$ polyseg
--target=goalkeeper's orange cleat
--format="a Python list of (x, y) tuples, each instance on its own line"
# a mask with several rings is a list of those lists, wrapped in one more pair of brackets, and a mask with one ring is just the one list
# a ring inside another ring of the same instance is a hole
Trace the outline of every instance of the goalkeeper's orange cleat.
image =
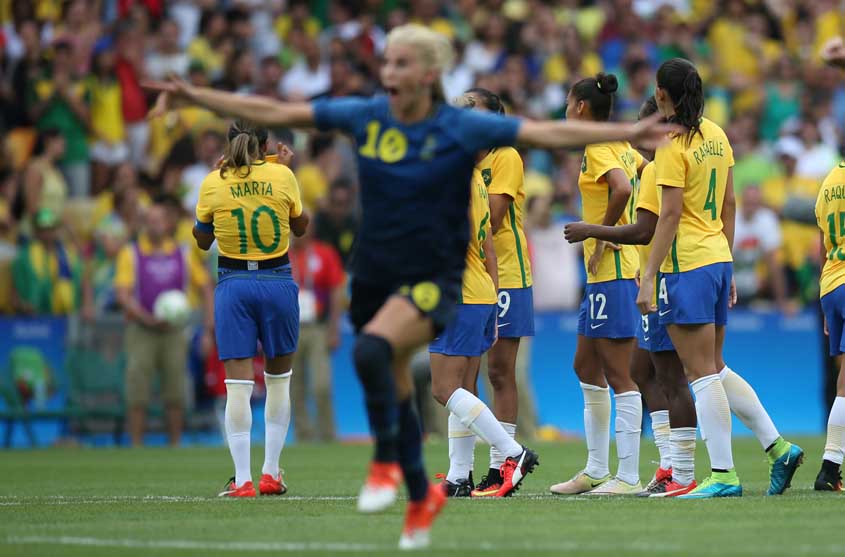
[(399, 487), (403, 477), (400, 466), (394, 462), (383, 462), (373, 461), (370, 466), (369, 475), (359, 494), (357, 505), (359, 512), (368, 513), (382, 512), (391, 506), (396, 500)]
[(429, 546), (431, 540), (430, 531), (435, 519), (445, 505), (447, 500), (446, 494), (440, 485), (431, 484), (425, 499), (416, 502), (412, 501), (408, 502), (406, 518), (399, 544), (399, 549), (404, 550), (421, 549)]
[(282, 495), (287, 492), (287, 488), (281, 470), (276, 478), (269, 474), (262, 474), (259, 484), (259, 491), (261, 495)]

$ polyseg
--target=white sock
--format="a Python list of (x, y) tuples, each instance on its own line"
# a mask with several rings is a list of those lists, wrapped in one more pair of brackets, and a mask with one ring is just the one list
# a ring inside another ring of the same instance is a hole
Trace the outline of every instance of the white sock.
[(672, 467), (671, 453), (670, 448), (670, 430), (669, 413), (667, 409), (650, 413), (652, 427), (655, 444), (658, 450), (660, 460), (659, 467), (666, 470)]
[(588, 452), (588, 458), (585, 473), (594, 478), (603, 478), (609, 474), (609, 441), (610, 435), (609, 426), (610, 410), (611, 406), (610, 401), (609, 388), (604, 388), (580, 382), (584, 398), (584, 415), (585, 433)]
[(639, 484), (639, 460), (642, 414), (642, 402), (640, 393), (635, 391), (615, 394), (616, 413), (615, 424), (615, 431), (618, 460), (617, 478), (631, 485)]
[(498, 449), (506, 457), (515, 457), (522, 453), (523, 448), (511, 438), (489, 409), (481, 400), (465, 389), (459, 388), (451, 396), (447, 402), (446, 406), (448, 410), (456, 415), (464, 426), (472, 431), (484, 441)]
[[(493, 446), (490, 447), (489, 458), (490, 462), (489, 467), (491, 469), (499, 469), (505, 460), (505, 456)], [(501, 425), (510, 436), (511, 438), (515, 438), (516, 428), (517, 428), (516, 424), (499, 421)]]
[(448, 420), (448, 430), (449, 452), (450, 467), (447, 476), (447, 481), (455, 483), (459, 480), (467, 480), (473, 468), (474, 460), (475, 434), (462, 424), (460, 419), (454, 414), (450, 413)]
[(235, 468), (235, 487), (240, 487), (246, 482), (252, 480), (250, 469), (250, 435), (252, 419), (250, 400), (254, 384), (253, 380), (244, 380), (226, 379), (227, 400), (225, 410), (225, 426), (229, 448)]
[(842, 465), (845, 454), (845, 397), (839, 396), (836, 397), (829, 416), (827, 431), (827, 437), (823, 459)]
[(291, 409), (290, 392), (292, 370), (279, 376), (264, 372), (266, 390), (265, 413), (265, 458), (261, 474), (268, 474), (276, 478), (279, 473), (279, 459), (285, 443), (290, 421)]
[(695, 454), (696, 434), (696, 428), (692, 427), (684, 427), (680, 428), (672, 428), (669, 433), (669, 442), (671, 455), (672, 471), (673, 480), (681, 485), (686, 486), (694, 481)]
[(709, 454), (712, 469), (732, 470), (734, 466), (732, 457), (731, 436), (732, 429), (730, 408), (727, 396), (718, 374), (712, 374), (692, 382), (691, 386), (696, 398), (695, 403), (699, 426)]
[(728, 399), (731, 410), (755, 435), (765, 450), (781, 436), (759, 399), (756, 393), (749, 383), (726, 365), (719, 374), (722, 383)]

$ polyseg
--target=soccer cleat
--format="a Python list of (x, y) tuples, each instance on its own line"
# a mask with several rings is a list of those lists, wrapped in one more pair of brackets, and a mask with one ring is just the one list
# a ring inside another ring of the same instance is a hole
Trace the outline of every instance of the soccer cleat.
[(635, 484), (630, 484), (615, 477), (585, 494), (589, 496), (633, 496), (640, 494), (643, 490), (643, 486), (639, 481)]
[(843, 491), (841, 470), (839, 465), (827, 460), (823, 460), (822, 466), (815, 481), (814, 488), (817, 491)]
[(510, 496), (518, 489), (520, 484), (527, 474), (532, 473), (535, 467), (539, 465), (539, 458), (537, 454), (528, 448), (523, 447), (522, 453), (516, 457), (507, 457), (501, 468), (502, 484), (495, 497), (506, 497)]
[(782, 455), (771, 463), (770, 470), (770, 485), (766, 495), (781, 495), (786, 489), (790, 487), (791, 481), (798, 467), (803, 463), (804, 453), (802, 449), (798, 446), (790, 443), (787, 451)]
[(483, 477), (481, 481), (471, 493), (471, 497), (495, 497), (501, 487), (502, 479), (500, 469), (490, 469), (487, 475)]
[(227, 483), (223, 491), (218, 494), (219, 497), (256, 497), (257, 495), (252, 481), (248, 481), (238, 487), (235, 482), (235, 478), (233, 476)]
[(552, 493), (564, 495), (575, 495), (591, 491), (611, 479), (610, 475), (600, 478), (594, 478), (582, 470), (576, 474), (573, 478), (565, 482), (555, 484), (549, 488)]
[(654, 498), (676, 497), (687, 494), (696, 489), (697, 485), (694, 480), (688, 485), (684, 486), (672, 480), (662, 486), (663, 491), (650, 494), (649, 497)]
[(282, 472), (281, 470), (276, 478), (269, 474), (262, 474), (259, 483), (259, 493), (262, 495), (284, 495), (287, 491), (287, 487), (284, 481)]
[(742, 496), (742, 488), (735, 471), (733, 470), (726, 472), (715, 472), (709, 477), (704, 480), (701, 485), (686, 494), (676, 496), (680, 499), (702, 499), (711, 498), (738, 497)]
[(398, 463), (388, 463), (373, 461), (371, 465), (368, 477), (359, 494), (357, 505), (358, 511), (364, 513), (374, 513), (384, 511), (395, 502), (399, 485), (402, 479), (402, 473)]
[(411, 550), (427, 548), (430, 544), (430, 531), (436, 517), (445, 505), (447, 498), (442, 488), (438, 485), (430, 485), (426, 498), (417, 502), (409, 501), (406, 516), (405, 523), (399, 543), (399, 550)]
[(672, 481), (672, 468), (665, 469), (658, 467), (652, 479), (642, 492), (636, 494), (641, 497), (648, 497), (655, 493), (664, 493), (666, 485)]
[(469, 478), (459, 480), (454, 483), (447, 480), (445, 474), (436, 474), (436, 478), (443, 480), (439, 485), (444, 491), (447, 497), (470, 497), (474, 487), (472, 479), (472, 475), (471, 472)]

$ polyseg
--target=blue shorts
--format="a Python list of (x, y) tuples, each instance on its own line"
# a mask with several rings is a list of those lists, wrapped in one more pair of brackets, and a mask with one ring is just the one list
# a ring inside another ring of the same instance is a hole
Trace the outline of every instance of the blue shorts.
[(290, 265), (274, 269), (247, 271), (219, 269), (218, 282), (215, 291), (215, 333), (220, 360), (250, 358), (255, 356), (259, 339), (266, 357), (271, 358), (293, 353), (297, 348), (299, 329), (298, 287), (292, 279)]
[(455, 319), (429, 344), (429, 352), (452, 356), (459, 356), (474, 357), (483, 355), (493, 344), (496, 334), (496, 316), (497, 306), (493, 304), (457, 304)]
[(843, 337), (843, 321), (845, 321), (845, 285), (843, 285), (824, 295), (821, 299), (821, 305), (827, 324), (829, 335), (829, 350), (831, 356), (835, 356), (845, 353), (845, 337)]
[(517, 338), (534, 336), (534, 321), (533, 290), (532, 286), (524, 288), (500, 289), (498, 295), (498, 332), (500, 338)]
[(718, 326), (726, 326), (732, 274), (732, 262), (713, 264), (689, 271), (677, 273), (663, 273), (658, 284), (658, 315), (660, 324), (701, 324), (714, 323)]
[(641, 315), (641, 325), (638, 330), (637, 338), (639, 347), (644, 350), (651, 352), (675, 351), (675, 349), (669, 336), (666, 327), (659, 323), (659, 319), (656, 311), (645, 315)]
[(634, 279), (621, 279), (597, 283), (587, 283), (578, 316), (577, 334), (590, 338), (633, 338), (637, 336), (637, 330), (640, 326), (641, 319), (636, 304), (638, 289)]

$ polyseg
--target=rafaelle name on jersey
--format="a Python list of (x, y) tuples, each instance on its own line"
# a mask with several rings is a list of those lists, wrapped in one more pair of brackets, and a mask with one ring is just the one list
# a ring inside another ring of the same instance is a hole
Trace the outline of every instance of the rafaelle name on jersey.
[(249, 182), (235, 183), (237, 184), (230, 186), (230, 193), (233, 198), (239, 198), (245, 196), (257, 195), (268, 196), (273, 195), (273, 187), (271, 182), (260, 181), (253, 181)]

